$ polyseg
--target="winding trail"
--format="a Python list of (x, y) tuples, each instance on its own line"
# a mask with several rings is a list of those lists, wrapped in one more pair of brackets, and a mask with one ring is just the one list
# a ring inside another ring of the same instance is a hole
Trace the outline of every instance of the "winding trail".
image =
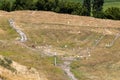
[(19, 34), (21, 38), (20, 41), (23, 42), (27, 41), (27, 38), (24, 32), (23, 32), (19, 29), (17, 28), (14, 21), (12, 20), (14, 19), (9, 19), (10, 26), (14, 29), (15, 29), (18, 34)]
[(61, 59), (65, 62), (62, 64), (60, 65), (62, 66), (60, 66), (68, 76), (70, 80), (78, 80), (71, 71), (70, 65), (73, 60), (74, 62), (75, 58), (73, 57), (66, 57)]

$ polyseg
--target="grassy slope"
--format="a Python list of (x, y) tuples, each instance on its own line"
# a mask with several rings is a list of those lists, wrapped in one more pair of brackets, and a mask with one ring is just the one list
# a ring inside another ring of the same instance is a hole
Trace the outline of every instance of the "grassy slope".
[(120, 49), (118, 48), (120, 45), (118, 45), (120, 38), (116, 41), (115, 45), (110, 48), (104, 48), (106, 47), (102, 45), (104, 45), (114, 38), (113, 36), (106, 36), (97, 47), (94, 51), (91, 52), (92, 56), (86, 60), (84, 59), (81, 60), (81, 59), (72, 63), (71, 65), (72, 71), (76, 76), (77, 78), (78, 76), (78, 80), (96, 80), (94, 79), (101, 80), (110, 80), (108, 79), (113, 80), (119, 80), (119, 75), (120, 77), (119, 72), (120, 72), (119, 67), (120, 63), (119, 59), (120, 55), (119, 57), (120, 54), (118, 50)]
[[(79, 47), (85, 49), (89, 46), (90, 47), (94, 45), (95, 39), (99, 38), (103, 34), (89, 31), (92, 29), (94, 29), (94, 27), (89, 28), (89, 27), (78, 26), (77, 20), (76, 22), (76, 26), (74, 25), (70, 26), (67, 26), (68, 24), (61, 24), (70, 20), (71, 23), (70, 24), (73, 24), (72, 21), (74, 22), (74, 18), (71, 18), (73, 17), (67, 15), (63, 17), (63, 15), (60, 16), (62, 17), (58, 19), (56, 15), (51, 13), (46, 14), (44, 12), (39, 15), (39, 11), (38, 14), (36, 11), (37, 18), (34, 14), (31, 18), (30, 17), (28, 22), (27, 18), (24, 18), (25, 21), (20, 22), (23, 26), (26, 32), (29, 34), (30, 38), (30, 43), (32, 43), (34, 44), (36, 40), (36, 42), (38, 46), (40, 45), (44, 46), (47, 45), (51, 45), (55, 48), (64, 51), (69, 55), (72, 49), (74, 48), (75, 50), (72, 55), (80, 54), (79, 53)], [(109, 35), (107, 35), (97, 47), (93, 52), (92, 50), (92, 57), (87, 60), (80, 60), (76, 61), (71, 64), (71, 69), (74, 73), (78, 80), (96, 80), (94, 79), (101, 80), (110, 80), (108, 79), (115, 80), (113, 79), (119, 80), (119, 73), (120, 71), (118, 70), (119, 62), (119, 57), (120, 59), (119, 53), (120, 55), (119, 50), (120, 49), (116, 48), (120, 46), (116, 44), (120, 43), (119, 42), (119, 39), (112, 48), (105, 48), (105, 44), (112, 41), (114, 37), (115, 36)], [(35, 22), (33, 21), (37, 19), (38, 21)], [(47, 16), (42, 17), (43, 14)], [(32, 23), (30, 24), (29, 25), (29, 20)], [(112, 31), (113, 30), (114, 32), (114, 28), (110, 30)], [(21, 19), (15, 19), (19, 21)], [(65, 48), (65, 45), (67, 45), (67, 48)], [(96, 31), (99, 31), (97, 28)], [(105, 30), (101, 28), (103, 31)], [(80, 33), (76, 33), (79, 32), (80, 30)], [(79, 18), (80, 20), (82, 19), (80, 18)], [(49, 19), (48, 17), (49, 14)], [(51, 16), (52, 14), (52, 18)], [(64, 20), (65, 18), (65, 22)], [(108, 24), (110, 24), (109, 22)], [(79, 22), (80, 24), (80, 21)], [(115, 24), (114, 25), (115, 27)], [(113, 53), (114, 52), (116, 53)], [(105, 74), (102, 74), (103, 73)], [(107, 76), (104, 76), (105, 75)]]
[[(63, 51), (66, 53), (65, 56), (71, 55), (79, 55), (81, 48), (85, 49), (88, 47), (92, 47), (94, 44), (96, 39), (98, 39), (102, 34), (103, 36), (104, 28), (107, 27), (113, 27), (111, 28), (107, 29), (113, 32), (119, 32), (119, 21), (114, 21), (104, 20), (100, 20), (92, 18), (76, 16), (71, 15), (57, 14), (50, 12), (34, 12), (34, 13), (30, 11), (17, 11), (15, 12), (7, 13), (10, 15), (5, 15), (7, 18), (6, 17), (5, 22), (3, 25), (7, 24), (9, 26), (7, 22), (8, 17), (12, 17), (23, 31), (27, 34), (28, 38), (28, 42), (24, 44), (26, 44), (29, 46), (33, 45), (38, 46), (45, 46), (50, 45), (59, 53), (57, 50)], [(119, 49), (119, 44), (118, 44), (120, 40), (117, 40), (117, 41), (113, 47), (109, 48), (105, 48), (105, 44), (109, 42), (114, 38), (113, 34), (111, 35), (107, 34), (107, 35), (101, 42), (93, 52), (92, 50), (92, 56), (87, 60), (80, 60), (76, 61), (71, 64), (71, 69), (74, 73), (78, 80), (96, 80), (97, 77), (97, 80), (109, 80), (109, 78), (119, 80), (119, 60), (120, 56)], [(0, 39), (4, 40), (4, 42), (0, 42), (1, 46), (0, 47), (0, 54), (9, 57), (14, 60), (20, 63), (29, 67), (34, 67), (40, 72), (41, 72), (45, 73), (48, 79), (51, 80), (67, 80), (67, 78), (63, 71), (59, 68), (54, 66), (53, 63), (53, 57), (42, 57), (41, 55), (42, 51), (33, 51), (25, 47), (23, 47), (23, 45), (18, 42), (6, 41), (6, 38), (2, 37)], [(15, 39), (15, 37), (11, 37), (11, 36), (16, 34), (7, 34), (6, 36), (10, 35), (9, 36), (10, 40)], [(98, 28), (94, 27), (97, 25)], [(18, 16), (16, 18), (16, 15), (20, 15)], [(10, 30), (10, 28), (6, 29)], [(1, 23), (3, 23), (2, 20)], [(70, 23), (67, 22), (70, 21)], [(86, 25), (89, 24), (89, 26)], [(64, 46), (67, 45), (67, 47)], [(98, 32), (101, 31), (103, 32)], [(106, 75), (105, 77), (103, 76)]]
[[(19, 35), (12, 28), (11, 29), (8, 22), (8, 20), (3, 17), (0, 17), (2, 19), (0, 20), (0, 28), (2, 32), (0, 33), (0, 40), (4, 40), (5, 38), (6, 40), (10, 40), (11, 38), (16, 38)], [(9, 34), (11, 34), (10, 36)], [(8, 36), (9, 35), (9, 36)]]
[(15, 40), (19, 35), (11, 28), (10, 27), (8, 22), (8, 18), (7, 18), (4, 16), (0, 17), (3, 19), (1, 20), (0, 21), (0, 31), (1, 29), (0, 34), (0, 55), (2, 55), (8, 57), (17, 62), (23, 65), (26, 65), (28, 67), (32, 67), (36, 68), (39, 72), (42, 77), (41, 73), (46, 74), (44, 75), (48, 75), (46, 77), (50, 80), (56, 80), (58, 79), (63, 80), (67, 80), (67, 76), (66, 78), (65, 75), (63, 71), (59, 68), (54, 66), (53, 61), (53, 57), (41, 57), (41, 53), (40, 55), (41, 52), (35, 51), (33, 51), (25, 47), (23, 47), (23, 45), (16, 41)]

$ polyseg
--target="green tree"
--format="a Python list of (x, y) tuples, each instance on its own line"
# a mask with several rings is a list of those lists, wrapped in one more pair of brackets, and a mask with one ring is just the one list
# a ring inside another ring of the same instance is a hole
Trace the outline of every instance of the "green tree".
[(55, 5), (58, 6), (59, 0), (55, 0)]
[(75, 5), (74, 3), (74, 8), (72, 14), (79, 15), (81, 15), (82, 11), (82, 7), (80, 3), (76, 3)]
[(38, 0), (35, 5), (36, 5), (37, 10), (44, 10), (45, 0)]
[(93, 0), (93, 4), (92, 11), (94, 17), (98, 17), (99, 18), (103, 17), (103, 11), (102, 13), (103, 8), (104, 0)]
[(32, 0), (16, 0), (14, 4), (14, 10), (26, 10), (30, 9), (30, 10), (35, 8), (34, 3), (34, 1)]
[(60, 9), (58, 5), (59, 5), (59, 0), (55, 0), (54, 2), (54, 6), (53, 11), (58, 12), (59, 12)]
[(83, 3), (82, 9), (82, 13), (81, 14), (86, 16), (90, 16), (91, 12), (91, 0), (84, 0)]
[(0, 7), (1, 10), (10, 11), (12, 10), (12, 3), (8, 0), (1, 0), (1, 4), (2, 3)]
[(54, 11), (55, 7), (55, 0), (45, 0), (44, 10), (50, 11)]

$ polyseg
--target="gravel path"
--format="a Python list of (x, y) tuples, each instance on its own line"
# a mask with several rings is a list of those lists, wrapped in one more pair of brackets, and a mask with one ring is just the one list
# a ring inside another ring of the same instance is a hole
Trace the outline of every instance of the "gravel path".
[(14, 19), (9, 19), (10, 26), (14, 29), (15, 29), (18, 34), (19, 34), (21, 38), (20, 41), (23, 42), (27, 41), (27, 38), (24, 32), (23, 32), (19, 29), (17, 28), (14, 21), (12, 20)]

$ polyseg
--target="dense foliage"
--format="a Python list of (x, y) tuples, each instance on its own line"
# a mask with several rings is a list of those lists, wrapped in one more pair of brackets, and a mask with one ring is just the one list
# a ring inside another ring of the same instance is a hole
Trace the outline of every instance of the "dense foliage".
[(104, 0), (93, 0), (92, 4), (93, 2), (92, 12), (94, 17), (98, 17), (99, 18), (103, 17), (102, 14), (103, 16), (102, 12), (102, 8), (104, 3)]
[[(102, 8), (104, 3), (104, 0), (83, 0), (83, 2), (76, 2), (65, 0), (0, 0), (0, 9), (3, 10), (8, 11), (23, 10), (38, 10), (53, 11), (59, 13), (65, 13), (77, 15), (87, 16), (91, 16), (99, 18), (117, 19), (119, 19), (120, 14), (119, 11), (120, 9), (118, 8), (110, 8), (105, 11), (101, 10), (104, 8)], [(111, 12), (114, 11), (114, 13)]]
[(114, 19), (120, 20), (120, 8), (112, 7), (110, 8), (108, 8), (105, 12), (105, 17), (109, 19), (113, 19), (116, 20)]
[(91, 0), (84, 0), (82, 8), (83, 10), (82, 11), (82, 15), (89, 16), (90, 16), (91, 12)]

